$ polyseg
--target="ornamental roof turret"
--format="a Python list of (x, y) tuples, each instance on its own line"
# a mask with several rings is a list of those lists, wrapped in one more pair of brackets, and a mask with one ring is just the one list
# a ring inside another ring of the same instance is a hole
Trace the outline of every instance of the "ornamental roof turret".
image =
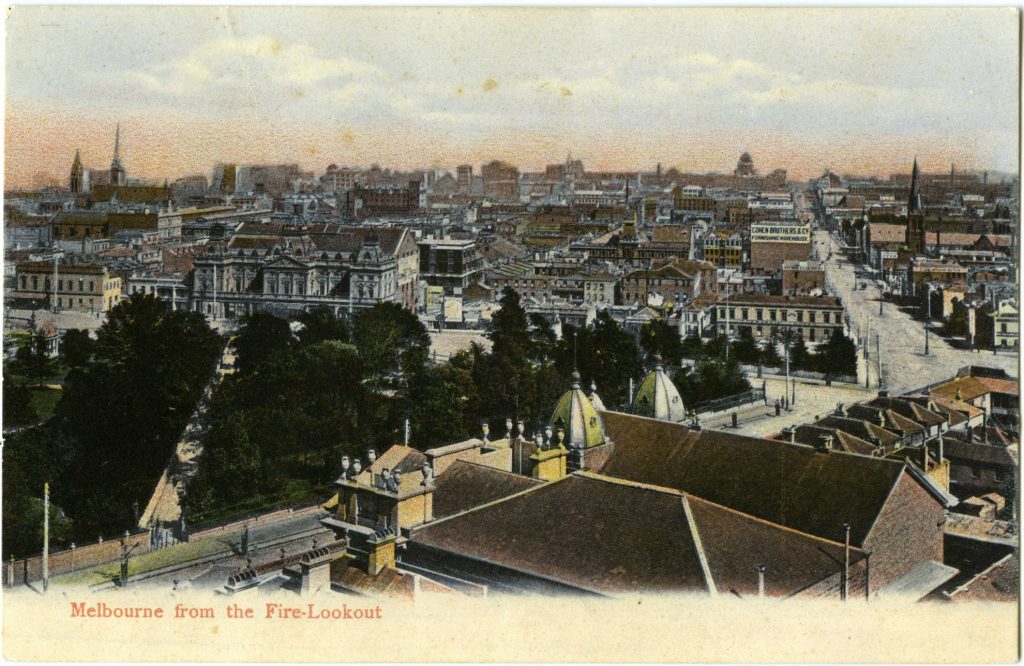
[(560, 399), (552, 415), (550, 423), (553, 430), (565, 430), (565, 447), (572, 449), (581, 449), (599, 446), (605, 442), (605, 436), (603, 422), (591, 401), (580, 388), (580, 374), (574, 370), (570, 388)]
[(673, 422), (682, 422), (686, 417), (685, 406), (677, 388), (664, 370), (661, 357), (655, 354), (655, 366), (644, 379), (634, 401), (633, 412), (636, 414)]

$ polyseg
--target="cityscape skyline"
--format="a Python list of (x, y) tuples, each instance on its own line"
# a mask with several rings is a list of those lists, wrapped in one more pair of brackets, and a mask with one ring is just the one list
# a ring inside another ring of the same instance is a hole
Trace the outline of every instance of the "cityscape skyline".
[[(563, 10), (326, 10), (231, 10), (138, 8), (113, 15), (88, 8), (19, 8), (10, 16), (6, 157), (7, 187), (28, 187), (41, 172), (61, 179), (76, 148), (89, 166), (108, 163), (113, 123), (123, 122), (126, 166), (135, 176), (157, 180), (207, 172), (218, 162), (259, 163), (295, 162), (317, 172), (330, 163), (391, 166), (400, 169), (443, 167), (502, 159), (534, 171), (570, 152), (594, 169), (677, 168), (686, 172), (728, 171), (737, 153), (750, 151), (762, 169), (785, 168), (798, 180), (818, 175), (825, 169), (883, 176), (904, 171), (915, 153), (926, 171), (957, 169), (1017, 171), (1017, 77), (1006, 76), (1006, 58), (1016, 58), (1017, 15), (1003, 10), (886, 11), (680, 10), (573, 10), (574, 30), (564, 30), (568, 17)], [(989, 36), (958, 45), (958, 60), (943, 59), (941, 49), (923, 49), (938, 35), (955, 36), (959, 31)], [(422, 47), (444, 42), (446, 57), (423, 58)], [(793, 33), (794, 40), (769, 39), (773, 27)], [(101, 37), (85, 45), (75, 34)], [(37, 58), (18, 58), (30, 45)], [(845, 30), (816, 29), (834, 23)]]

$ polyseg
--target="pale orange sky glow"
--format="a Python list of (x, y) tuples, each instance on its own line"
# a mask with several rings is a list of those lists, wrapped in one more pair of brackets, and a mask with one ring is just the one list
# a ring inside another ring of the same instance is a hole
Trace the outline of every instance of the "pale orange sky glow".
[[(8, 21), (5, 175), (7, 188), (32, 186), (38, 173), (65, 179), (76, 148), (87, 166), (107, 168), (111, 160), (115, 122), (122, 122), (122, 155), (130, 177), (160, 180), (211, 171), (217, 162), (258, 163), (295, 162), (319, 174), (330, 163), (426, 169), (502, 158), (534, 171), (571, 153), (592, 169), (653, 169), (656, 163), (692, 171), (731, 171), (740, 152), (750, 150), (760, 171), (786, 167), (796, 179), (818, 175), (827, 167), (840, 172), (884, 175), (907, 171), (916, 153), (926, 170), (993, 169), (1017, 171), (1017, 13), (1009, 10), (554, 10), (189, 8), (16, 8)], [(987, 35), (986, 39), (959, 41), (957, 59), (936, 46), (966, 33)]]

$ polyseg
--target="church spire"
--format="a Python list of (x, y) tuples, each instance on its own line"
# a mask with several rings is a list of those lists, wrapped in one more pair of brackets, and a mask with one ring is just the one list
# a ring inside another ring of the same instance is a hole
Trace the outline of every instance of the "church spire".
[(908, 205), (908, 214), (917, 214), (922, 213), (924, 208), (921, 191), (920, 172), (916, 155), (915, 157), (912, 172)]
[(69, 181), (69, 189), (74, 193), (81, 193), (83, 190), (83, 174), (84, 170), (80, 156), (80, 152), (77, 148), (71, 170)]
[(118, 123), (116, 128), (114, 154), (110, 170), (110, 185), (115, 186), (120, 186), (126, 184), (126, 172), (121, 162), (120, 151), (120, 124)]

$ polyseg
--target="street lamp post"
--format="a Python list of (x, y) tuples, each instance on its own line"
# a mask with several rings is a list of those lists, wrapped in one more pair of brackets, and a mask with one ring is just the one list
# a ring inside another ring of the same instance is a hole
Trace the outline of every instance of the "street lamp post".
[(925, 355), (929, 355), (930, 352), (929, 347), (930, 325), (931, 317), (931, 302), (930, 298), (932, 291), (932, 287), (929, 283), (927, 290), (926, 300), (927, 298), (927, 318), (925, 324)]

